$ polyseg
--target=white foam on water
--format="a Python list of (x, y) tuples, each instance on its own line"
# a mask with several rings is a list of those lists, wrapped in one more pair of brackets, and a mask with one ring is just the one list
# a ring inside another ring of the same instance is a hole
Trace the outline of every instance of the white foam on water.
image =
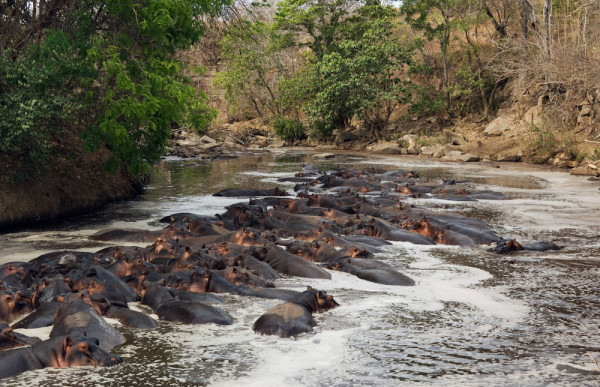
[(36, 337), (43, 341), (49, 339), (53, 326), (48, 326), (50, 327), (33, 328), (27, 329), (22, 328), (16, 329), (14, 329), (15, 332), (23, 334), (30, 337)]

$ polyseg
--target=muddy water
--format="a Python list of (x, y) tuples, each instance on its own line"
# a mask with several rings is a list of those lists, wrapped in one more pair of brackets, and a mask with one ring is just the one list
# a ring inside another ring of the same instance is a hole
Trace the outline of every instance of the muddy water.
[(272, 187), (277, 177), (290, 176), (306, 161), (325, 169), (350, 166), (376, 172), (394, 169), (410, 169), (432, 178), (469, 179), (471, 187), (505, 192), (512, 200), (461, 203), (413, 199), (413, 204), (432, 208), (445, 203), (449, 209), (491, 223), (502, 236), (516, 238), (525, 243), (546, 239), (566, 247), (559, 252), (523, 252), (509, 256), (496, 256), (483, 247), (470, 249), (445, 246), (416, 246), (406, 243), (396, 243), (379, 256), (416, 280), (418, 286), (407, 288), (377, 285), (340, 272), (332, 272), (333, 280), (282, 279), (276, 285), (297, 290), (309, 285), (332, 293), (342, 306), (317, 316), (318, 324), (314, 332), (292, 339), (255, 335), (251, 328), (253, 321), (279, 301), (226, 296), (227, 303), (222, 307), (236, 319), (232, 326), (192, 326), (162, 322), (159, 329), (149, 332), (122, 329), (129, 342), (113, 350), (125, 358), (125, 364), (109, 369), (74, 368), (66, 370), (44, 369), (2, 381), (1, 385), (188, 385), (249, 386), (412, 385), (599, 385), (600, 375), (590, 356), (600, 360), (600, 197), (599, 184), (555, 171), (502, 164), (500, 169), (485, 165), (435, 163), (420, 159), (363, 157), (359, 155), (341, 155), (330, 161), (318, 163), (302, 153), (218, 161), (211, 163), (175, 160), (163, 162), (153, 173), (150, 185), (139, 199), (112, 205), (102, 212), (46, 228), (0, 235), (0, 261), (27, 259), (57, 249), (97, 250), (106, 245), (88, 240), (86, 236), (104, 227), (131, 227), (160, 228), (157, 219), (174, 212), (219, 213), (236, 199), (214, 198), (209, 194), (228, 187)]

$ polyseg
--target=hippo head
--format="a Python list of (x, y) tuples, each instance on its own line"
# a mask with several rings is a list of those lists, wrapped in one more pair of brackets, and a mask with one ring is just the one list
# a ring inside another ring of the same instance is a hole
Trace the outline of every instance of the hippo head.
[(327, 310), (335, 307), (340, 305), (334, 300), (333, 296), (329, 295), (324, 291), (318, 291), (317, 294), (317, 300), (319, 308), (318, 310), (321, 311)]
[(27, 345), (27, 343), (17, 339), (14, 334), (13, 329), (8, 326), (8, 324), (0, 323), (0, 350), (3, 350), (21, 346)]
[(516, 239), (506, 239), (499, 242), (497, 242), (497, 245), (491, 249), (489, 250), (498, 254), (504, 254), (511, 253), (517, 251), (523, 250), (523, 248), (520, 243), (517, 242)]
[(81, 366), (101, 366), (110, 367), (124, 362), (120, 356), (110, 354), (99, 347), (99, 343), (98, 339), (89, 337), (65, 337), (62, 341), (62, 352), (58, 355), (57, 364), (58, 368), (63, 368)]

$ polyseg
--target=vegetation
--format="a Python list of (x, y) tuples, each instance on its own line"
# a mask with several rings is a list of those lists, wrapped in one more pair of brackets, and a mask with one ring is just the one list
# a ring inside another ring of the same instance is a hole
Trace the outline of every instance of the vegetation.
[(591, 27), (600, 21), (600, 3), (575, 0), (405, 0), (395, 8), (378, 0), (287, 0), (253, 3), (224, 0), (86, 0), (75, 2), (47, 1), (0, 1), (0, 154), (18, 166), (36, 172), (64, 138), (78, 138), (87, 151), (110, 150), (109, 171), (124, 165), (132, 174), (140, 174), (162, 154), (173, 127), (191, 127), (204, 131), (218, 113), (208, 105), (208, 97), (186, 77), (195, 70), (176, 58), (196, 53), (218, 72), (215, 81), (228, 104), (228, 121), (258, 118), (273, 122), (278, 135), (293, 142), (305, 134), (327, 139), (335, 130), (369, 129), (373, 139), (388, 138), (386, 129), (411, 117), (437, 115), (436, 122), (474, 114), (486, 119), (502, 103), (508, 106), (539, 106), (545, 127), (532, 130), (534, 152), (551, 154), (572, 147), (564, 141), (553, 139), (551, 134), (574, 127), (596, 140), (600, 137), (596, 127), (600, 101), (600, 31)]
[(276, 119), (273, 125), (276, 134), (281, 138), (286, 141), (292, 142), (296, 140), (302, 139), (305, 135), (304, 127), (301, 121), (294, 119), (289, 119), (282, 117)]
[(198, 17), (206, 13), (216, 14), (225, 4), (217, 1), (117, 0), (89, 0), (78, 2), (55, 1), (16, 1), (0, 3), (0, 65), (0, 150), (18, 159), (21, 167), (31, 164), (39, 165), (52, 151), (54, 143), (66, 136), (82, 136), (86, 149), (93, 151), (105, 146), (112, 151), (107, 168), (114, 171), (120, 165), (126, 166), (134, 174), (144, 173), (149, 162), (155, 160), (163, 153), (172, 125), (188, 125), (204, 130), (216, 113), (206, 105), (206, 97), (189, 85), (187, 79), (181, 75), (181, 64), (175, 58), (176, 50), (185, 50), (199, 40), (203, 29)]

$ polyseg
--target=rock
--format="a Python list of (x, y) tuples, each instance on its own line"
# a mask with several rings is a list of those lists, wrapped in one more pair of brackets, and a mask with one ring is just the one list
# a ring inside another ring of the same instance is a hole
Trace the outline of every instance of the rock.
[(480, 161), (480, 157), (475, 155), (470, 154), (461, 152), (462, 151), (452, 151), (447, 153), (445, 153), (447, 154), (440, 159), (443, 161), (450, 161), (457, 162), (455, 161), (470, 162), (475, 162)]
[(499, 117), (494, 120), (484, 129), (483, 133), (488, 136), (500, 136), (510, 129), (511, 125), (512, 125), (510, 121), (503, 117)]
[(598, 171), (594, 169), (589, 168), (586, 166), (580, 166), (574, 168), (570, 170), (570, 175), (585, 176), (596, 176), (598, 175)]
[(285, 142), (283, 140), (279, 139), (275, 139), (271, 142), (270, 147), (277, 148), (282, 148), (285, 146)]
[(581, 107), (580, 115), (583, 116), (587, 116), (591, 115), (592, 111), (591, 105), (587, 104), (583, 105)]
[(408, 154), (414, 154), (412, 155), (418, 154), (422, 151), (420, 147), (417, 143), (415, 137), (411, 135), (406, 135), (402, 137), (402, 142), (403, 140), (406, 144), (406, 149)]
[(466, 162), (476, 162), (480, 161), (480, 157), (472, 154), (466, 153), (460, 156), (459, 157), (460, 160)]
[(432, 155), (433, 158), (440, 158), (444, 156), (445, 154), (445, 152), (443, 148), (440, 148), (436, 150)]
[(213, 149), (219, 147), (219, 143), (218, 145), (215, 141), (215, 143), (203, 143), (198, 145), (199, 148), (205, 150)]
[(358, 140), (361, 138), (360, 133), (361, 132), (349, 131), (340, 131), (336, 134), (335, 139), (335, 141), (336, 145), (340, 145), (346, 142), (349, 142)]
[(369, 150), (377, 153), (390, 154), (400, 154), (400, 148), (399, 144), (393, 142), (389, 142), (385, 141), (387, 142), (382, 142), (375, 144), (368, 148)]
[(496, 156), (495, 160), (499, 162), (517, 162), (521, 160), (521, 155), (515, 154), (500, 154)]
[(425, 146), (421, 148), (421, 154), (427, 156), (431, 157), (440, 149), (441, 149), (440, 147), (430, 146)]
[(321, 160), (330, 159), (335, 157), (335, 154), (329, 153), (323, 153), (319, 154), (316, 154), (311, 157), (316, 160)]
[(206, 135), (203, 135), (199, 140), (200, 143), (205, 144), (216, 144), (217, 142), (216, 140)]

